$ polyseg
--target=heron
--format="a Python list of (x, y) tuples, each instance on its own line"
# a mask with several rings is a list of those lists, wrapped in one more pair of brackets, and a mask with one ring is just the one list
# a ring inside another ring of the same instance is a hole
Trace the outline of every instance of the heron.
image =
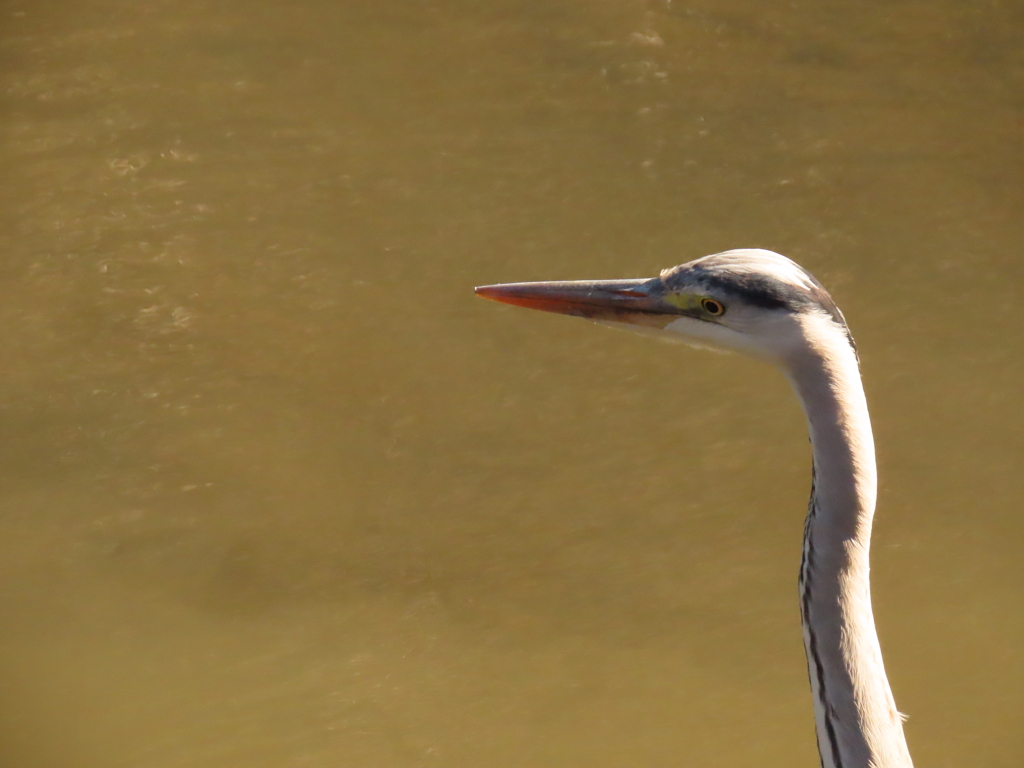
[(903, 729), (903, 716), (897, 709), (885, 671), (872, 609), (869, 574), (869, 544), (876, 501), (877, 479), (873, 437), (855, 343), (843, 314), (821, 283), (795, 262), (775, 252), (759, 249), (737, 249), (714, 254), (662, 271), (658, 277), (647, 279), (507, 283), (476, 287), (478, 296), (507, 304), (575, 316), (683, 341), (691, 345), (741, 353), (777, 366), (790, 381), (806, 416), (812, 451), (811, 493), (805, 523), (798, 583), (801, 620), (822, 768), (913, 768)]

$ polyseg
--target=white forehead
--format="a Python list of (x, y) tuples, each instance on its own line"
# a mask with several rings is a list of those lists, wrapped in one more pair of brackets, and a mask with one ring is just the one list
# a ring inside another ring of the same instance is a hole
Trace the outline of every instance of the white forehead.
[(734, 249), (698, 259), (692, 264), (707, 267), (726, 267), (730, 273), (737, 275), (757, 275), (767, 277), (810, 292), (818, 287), (815, 280), (804, 268), (781, 254), (765, 249)]

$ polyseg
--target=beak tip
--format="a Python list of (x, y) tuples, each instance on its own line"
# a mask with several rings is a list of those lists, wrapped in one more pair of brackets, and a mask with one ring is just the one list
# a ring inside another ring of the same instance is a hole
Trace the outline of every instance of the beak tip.
[(474, 294), (486, 299), (492, 299), (495, 297), (496, 291), (494, 290), (496, 286), (491, 285), (475, 286), (474, 289)]

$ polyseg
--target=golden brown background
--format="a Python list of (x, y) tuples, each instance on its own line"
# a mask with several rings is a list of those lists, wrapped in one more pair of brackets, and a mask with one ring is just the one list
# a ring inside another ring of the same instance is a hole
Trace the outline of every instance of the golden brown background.
[(1019, 768), (1024, 760), (1024, 481), (1021, 388), (1024, 215), (1024, 10), (1020, 3), (497, 0), (149, 0), (20, 0), (0, 3), (0, 362), (0, 764), (6, 768), (539, 768), (784, 767), (817, 765), (795, 587), (810, 467), (802, 417), (781, 376), (748, 360), (680, 349), (564, 318), (503, 308), (473, 298), (472, 285), (510, 280), (636, 277), (728, 247), (765, 246), (799, 259), (831, 287), (857, 335), (876, 425), (882, 484), (874, 552), (876, 611), (893, 686), (919, 767)]

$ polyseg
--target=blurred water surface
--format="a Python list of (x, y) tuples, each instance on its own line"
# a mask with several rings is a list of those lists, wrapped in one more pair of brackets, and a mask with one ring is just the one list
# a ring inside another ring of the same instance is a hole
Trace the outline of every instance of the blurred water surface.
[(817, 761), (794, 589), (810, 467), (800, 411), (779, 374), (755, 364), (475, 300), (472, 285), (509, 280), (633, 277), (729, 247), (767, 246), (800, 260), (832, 288), (858, 337), (880, 452), (882, 488), (874, 551), (876, 611), (893, 686), (919, 766), (1019, 767), (1024, 756), (1024, 601), (1020, 303), (1024, 286), (1024, 12), (1013, 2), (816, 3), (467, 0), (256, 1), (13, 0), (2, 4), (0, 302), (0, 762), (12, 768), (402, 766), (815, 766)]

